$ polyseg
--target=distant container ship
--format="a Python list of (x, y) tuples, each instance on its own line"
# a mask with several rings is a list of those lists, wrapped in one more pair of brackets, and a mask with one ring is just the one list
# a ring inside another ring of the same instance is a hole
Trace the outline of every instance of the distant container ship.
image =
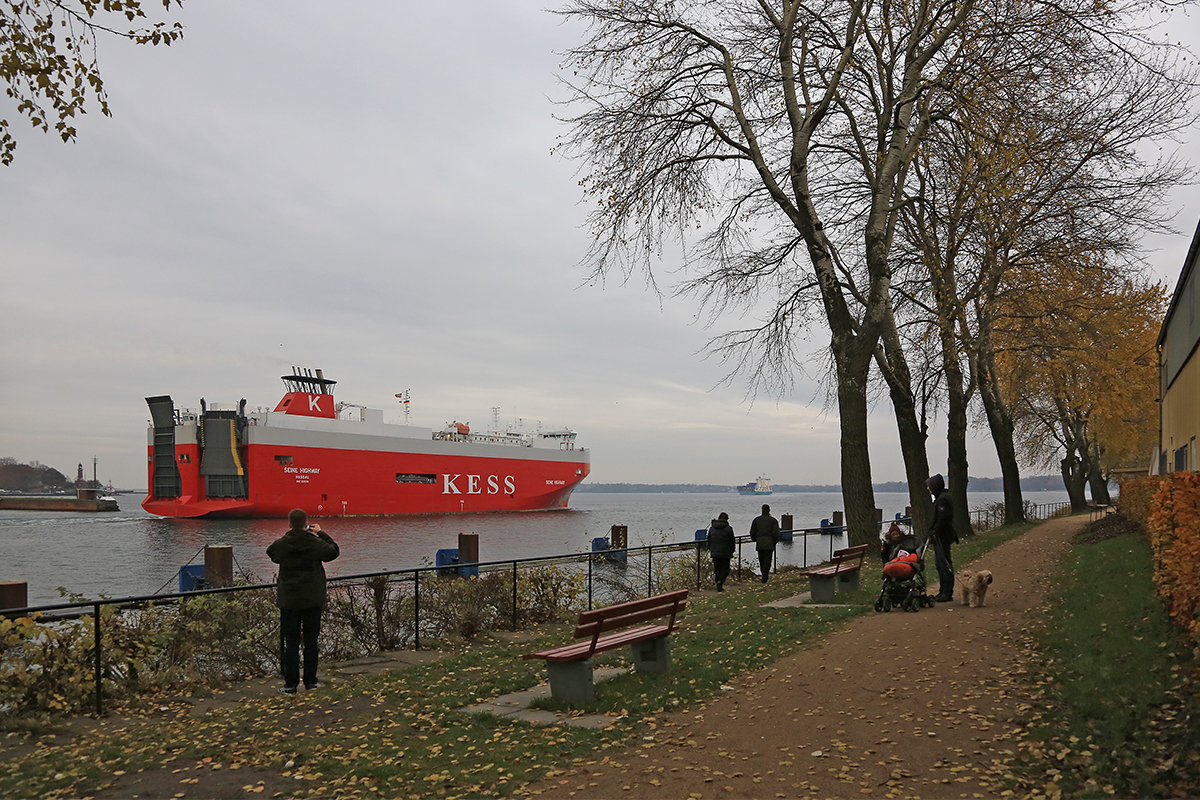
[(740, 495), (769, 495), (773, 493), (769, 478), (759, 476), (756, 480), (737, 488)]
[(354, 516), (566, 509), (572, 491), (590, 472), (590, 451), (576, 445), (576, 431), (566, 429), (526, 433), (512, 430), (473, 434), (467, 424), (452, 422), (442, 430), (383, 422), (383, 410), (333, 401), (335, 381), (324, 378), (321, 371), (296, 370), (283, 378), (287, 392), (273, 410), (246, 411), (245, 399), (233, 410), (208, 409), (202, 398), (199, 413), (176, 409), (170, 396), (146, 397), (152, 418), (148, 435), (148, 495), (142, 505), (147, 512), (165, 517), (285, 517), (292, 508), (302, 508), (312, 516)]

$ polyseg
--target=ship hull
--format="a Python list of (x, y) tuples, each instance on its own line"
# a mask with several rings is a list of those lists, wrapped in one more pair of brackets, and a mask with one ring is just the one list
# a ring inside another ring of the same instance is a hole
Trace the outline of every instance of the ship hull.
[[(270, 412), (230, 415), (174, 413), (169, 397), (148, 398), (159, 405), (161, 425), (151, 427), (147, 446), (149, 491), (142, 507), (158, 516), (223, 518), (286, 517), (293, 508), (302, 508), (311, 516), (365, 516), (554, 510), (566, 508), (573, 489), (590, 473), (590, 451), (568, 445), (526, 446), (480, 442), (478, 438), (432, 435), (430, 430), (383, 423), (380, 414), (369, 420), (316, 419)], [(172, 410), (174, 422), (168, 421), (165, 409)]]
[[(292, 464), (280, 465), (275, 459), (281, 448), (253, 446), (247, 447), (247, 474), (251, 488), (246, 499), (208, 498), (198, 489), (177, 498), (158, 500), (147, 498), (142, 507), (159, 516), (186, 517), (285, 517), (292, 508), (302, 508), (314, 516), (356, 516), (566, 509), (572, 491), (591, 469), (588, 463), (506, 458), (287, 447)], [(397, 483), (396, 474), (435, 475), (432, 483)]]

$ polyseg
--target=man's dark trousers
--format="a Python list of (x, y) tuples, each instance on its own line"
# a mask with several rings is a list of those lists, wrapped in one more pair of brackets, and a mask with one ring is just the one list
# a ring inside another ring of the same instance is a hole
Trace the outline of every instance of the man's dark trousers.
[(318, 648), (322, 606), (304, 609), (281, 609), (281, 653), (282, 675), (285, 687), (296, 688), (300, 681), (300, 650), (303, 643), (303, 675), (305, 686), (317, 684)]
[(771, 568), (773, 564), (775, 553), (773, 550), (760, 550), (758, 553), (760, 563), (761, 577), (761, 582), (766, 583), (769, 577)]

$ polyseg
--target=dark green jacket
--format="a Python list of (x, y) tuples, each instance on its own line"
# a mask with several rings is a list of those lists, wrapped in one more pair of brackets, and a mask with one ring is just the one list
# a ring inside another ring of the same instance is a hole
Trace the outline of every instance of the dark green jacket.
[(332, 561), (340, 555), (340, 549), (337, 543), (323, 531), (315, 533), (304, 530), (291, 529), (267, 548), (267, 554), (273, 562), (279, 565), (276, 605), (282, 609), (292, 610), (307, 609), (324, 606), (326, 598), (326, 578), (323, 562)]
[(749, 534), (756, 544), (756, 551), (773, 551), (780, 540), (780, 526), (778, 521), (768, 513), (764, 513), (754, 519), (751, 524)]
[(736, 539), (734, 531), (727, 521), (718, 519), (714, 520), (708, 532), (708, 543), (711, 556), (718, 557), (732, 557), (736, 547)]

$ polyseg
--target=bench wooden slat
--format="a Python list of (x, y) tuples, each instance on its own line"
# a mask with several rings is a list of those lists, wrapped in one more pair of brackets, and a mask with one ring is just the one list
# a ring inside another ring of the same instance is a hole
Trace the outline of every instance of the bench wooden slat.
[(582, 625), (594, 620), (606, 618), (655, 607), (668, 606), (686, 599), (689, 590), (684, 589), (652, 597), (627, 602), (581, 612), (579, 616), (578, 624)]
[(671, 616), (672, 620), (670, 624), (673, 628), (674, 618), (686, 607), (687, 603), (682, 601), (652, 606), (640, 611), (622, 614), (618, 616), (596, 619), (578, 624), (574, 632), (575, 638), (593, 637), (597, 634), (625, 627), (665, 616)]
[(583, 660), (589, 655), (641, 641), (667, 635), (672, 631), (668, 626), (656, 625), (620, 631), (599, 639), (593, 651), (591, 640), (579, 641), (535, 653), (523, 655), (524, 659), (539, 658), (554, 662)]
[(861, 568), (869, 545), (859, 545), (853, 547), (835, 551), (828, 563), (813, 569), (805, 570), (803, 574), (812, 575), (832, 575), (842, 572)]

